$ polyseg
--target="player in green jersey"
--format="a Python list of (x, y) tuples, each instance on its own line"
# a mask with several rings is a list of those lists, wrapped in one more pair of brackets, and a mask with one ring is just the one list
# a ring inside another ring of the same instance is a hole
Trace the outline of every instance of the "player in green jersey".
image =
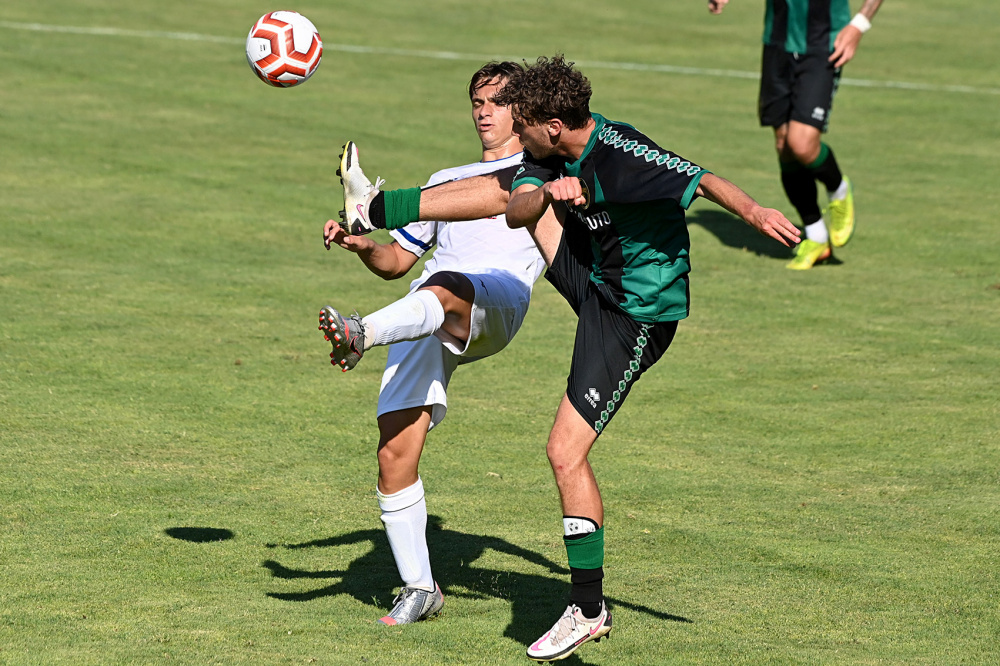
[(563, 235), (545, 276), (579, 314), (569, 378), (546, 446), (563, 510), (564, 538), (571, 574), (570, 604), (553, 627), (527, 648), (527, 656), (537, 662), (565, 658), (585, 642), (599, 639), (611, 631), (611, 616), (603, 600), (604, 506), (588, 457), (591, 449), (640, 376), (664, 354), (689, 307), (689, 241), (684, 212), (696, 196), (704, 196), (787, 245), (798, 240), (798, 231), (779, 211), (762, 207), (738, 187), (656, 143), (635, 128), (589, 111), (590, 82), (561, 57), (543, 58), (512, 77), (496, 97), (496, 103), (511, 107), (515, 132), (525, 148), (523, 166), (515, 176), (506, 213), (509, 227), (536, 225), (550, 206), (563, 213)]
[[(848, 0), (767, 0), (766, 8), (759, 109), (760, 124), (773, 128), (783, 186), (789, 199), (802, 219), (806, 238), (796, 249), (796, 255), (788, 265), (789, 269), (805, 270), (832, 257), (832, 247), (844, 246), (854, 234), (855, 218), (852, 183), (840, 170), (832, 150), (820, 137), (828, 128), (830, 112), (843, 66), (853, 58), (862, 36), (869, 28), (883, 0), (865, 0), (859, 12), (851, 19)], [(816, 180), (826, 187), (829, 202), (826, 220), (818, 204)], [(707, 0), (713, 14), (720, 14), (730, 0)]]

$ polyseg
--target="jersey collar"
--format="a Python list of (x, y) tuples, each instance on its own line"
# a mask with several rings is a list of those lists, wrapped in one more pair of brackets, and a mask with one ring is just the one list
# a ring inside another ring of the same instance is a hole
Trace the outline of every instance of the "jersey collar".
[(583, 152), (578, 160), (577, 159), (573, 166), (579, 166), (592, 150), (597, 141), (598, 135), (599, 133), (606, 123), (606, 119), (602, 115), (595, 113), (591, 113), (591, 117), (595, 122), (595, 126), (590, 136)]

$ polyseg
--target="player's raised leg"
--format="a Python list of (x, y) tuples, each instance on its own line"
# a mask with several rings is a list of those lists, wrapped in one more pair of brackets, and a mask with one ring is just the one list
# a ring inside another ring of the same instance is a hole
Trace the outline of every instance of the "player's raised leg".
[(358, 149), (354, 142), (350, 141), (344, 146), (338, 171), (344, 190), (345, 208), (340, 213), (342, 227), (349, 234), (367, 234), (376, 229), (397, 229), (419, 220), (454, 221), (474, 220), (504, 214), (509, 196), (509, 182), (513, 176), (513, 170), (470, 177), (424, 188), (411, 188), (381, 191), (384, 180), (378, 177), (373, 185), (361, 168)]
[(379, 188), (385, 181), (376, 177), (376, 183), (372, 184), (360, 167), (358, 150), (354, 141), (349, 141), (343, 148), (340, 158), (340, 165), (337, 171), (344, 189), (345, 208), (340, 213), (344, 228), (350, 234), (366, 234), (377, 228), (371, 221), (370, 208), (372, 202), (380, 192)]

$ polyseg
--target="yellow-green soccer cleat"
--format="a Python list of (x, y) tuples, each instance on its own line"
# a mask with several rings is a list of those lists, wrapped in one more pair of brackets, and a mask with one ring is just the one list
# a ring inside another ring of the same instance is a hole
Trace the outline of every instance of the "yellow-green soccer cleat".
[(796, 249), (795, 256), (785, 267), (794, 270), (807, 270), (813, 267), (816, 263), (821, 263), (832, 256), (832, 251), (829, 243), (821, 243), (807, 239), (803, 239)]
[(853, 235), (855, 227), (855, 211), (853, 197), (853, 185), (848, 177), (844, 176), (844, 180), (847, 184), (847, 193), (844, 199), (830, 201), (828, 207), (829, 230), (831, 243), (835, 247), (841, 247), (847, 244)]

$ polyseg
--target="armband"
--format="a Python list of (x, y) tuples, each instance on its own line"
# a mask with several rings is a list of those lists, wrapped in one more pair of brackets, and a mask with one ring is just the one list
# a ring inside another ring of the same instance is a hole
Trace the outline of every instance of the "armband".
[(863, 34), (867, 32), (873, 26), (867, 17), (860, 13), (856, 13), (849, 24), (859, 30)]

